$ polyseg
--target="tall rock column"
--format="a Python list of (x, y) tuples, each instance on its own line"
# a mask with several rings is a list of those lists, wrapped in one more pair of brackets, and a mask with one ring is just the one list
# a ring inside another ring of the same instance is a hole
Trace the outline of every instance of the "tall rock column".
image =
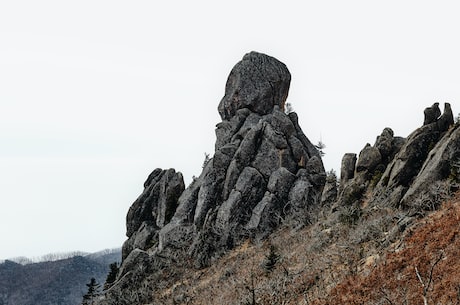
[(252, 235), (259, 238), (263, 238), (272, 232), (285, 218), (296, 213), (296, 219), (305, 221), (308, 206), (319, 202), (326, 175), (319, 153), (302, 131), (295, 113), (286, 114), (283, 109), (288, 93), (291, 76), (286, 66), (275, 58), (256, 52), (252, 52), (245, 55), (241, 61), (235, 65), (228, 78), (224, 96), (217, 107), (222, 120), (216, 127), (216, 135), (215, 154), (196, 181), (181, 195), (178, 208), (170, 223), (159, 231), (159, 251), (166, 251), (172, 248), (182, 247), (192, 240), (190, 251), (196, 259), (198, 266), (207, 265), (214, 252), (220, 252), (232, 247), (247, 236)]
[(184, 189), (181, 175), (171, 170), (165, 171), (155, 170), (147, 180), (144, 192), (129, 210), (127, 219), (128, 239), (123, 248), (123, 257), (127, 258), (137, 248), (162, 257), (173, 257), (186, 261), (191, 257), (197, 267), (208, 266), (212, 258), (233, 247), (249, 236), (256, 238), (265, 238), (288, 217), (300, 222), (308, 222), (308, 207), (319, 203), (326, 176), (319, 153), (302, 131), (295, 113), (285, 114), (284, 109), (291, 78), (289, 71), (283, 63), (265, 54), (251, 52), (235, 65), (228, 78), (224, 96), (217, 107), (222, 120), (216, 127), (215, 152), (201, 174), (188, 188)]

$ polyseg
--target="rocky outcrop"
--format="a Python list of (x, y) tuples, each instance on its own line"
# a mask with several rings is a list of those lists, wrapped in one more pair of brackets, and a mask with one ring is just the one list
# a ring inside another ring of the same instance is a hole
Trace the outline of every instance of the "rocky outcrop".
[(123, 247), (123, 262), (118, 281), (110, 291), (114, 291), (133, 274), (129, 273), (139, 264), (145, 270), (147, 264), (153, 266), (160, 260), (175, 264), (190, 264), (199, 268), (210, 264), (213, 258), (230, 249), (248, 237), (264, 239), (287, 218), (298, 226), (309, 221), (308, 207), (319, 205), (326, 176), (319, 152), (301, 130), (296, 113), (285, 114), (284, 106), (288, 93), (291, 75), (285, 65), (274, 58), (261, 53), (251, 52), (235, 65), (228, 78), (224, 97), (217, 108), (223, 121), (216, 125), (215, 153), (205, 165), (200, 176), (193, 181), (189, 187), (185, 188), (181, 174), (172, 169), (167, 170), (155, 169), (144, 184), (145, 189), (129, 210), (127, 217), (127, 240)]
[(433, 106), (426, 108), (424, 112), (425, 116), (424, 125), (416, 130), (406, 139), (394, 137), (393, 132), (390, 128), (385, 128), (372, 147), (368, 143), (360, 153), (357, 162), (353, 154), (346, 154), (342, 160), (341, 183), (337, 204), (346, 205), (359, 202), (367, 190), (373, 189), (368, 199), (372, 202), (395, 207), (410, 207), (413, 200), (422, 193), (427, 191), (429, 184), (449, 177), (449, 169), (453, 168), (458, 153), (456, 148), (458, 139), (457, 133), (451, 128), (454, 122), (450, 104), (446, 103), (443, 114), (441, 116), (437, 102)]
[(322, 193), (321, 200), (321, 204), (325, 206), (333, 203), (336, 202), (338, 194), (338, 184), (337, 177), (334, 171), (331, 171), (327, 173), (326, 182)]
[(179, 196), (181, 195), (185, 187), (182, 175), (181, 173), (176, 173), (174, 169), (164, 170), (156, 168), (148, 177), (144, 184), (144, 191), (129, 209), (126, 219), (127, 233), (128, 239), (124, 244), (122, 250), (122, 258), (125, 259), (132, 250), (137, 249), (145, 250), (153, 246), (158, 244), (158, 231), (169, 222), (176, 210)]
[(439, 103), (434, 103), (431, 107), (427, 107), (424, 111), (424, 121), (423, 125), (427, 125), (432, 123), (435, 122), (441, 116), (441, 112), (439, 108)]
[[(448, 181), (457, 188), (460, 180), (460, 126), (454, 123), (451, 107), (446, 102), (444, 112), (440, 115), (437, 103), (425, 110), (425, 123), (406, 138), (396, 137), (390, 128), (385, 128), (373, 144), (366, 144), (359, 154), (349, 153), (343, 156), (339, 186), (333, 170), (326, 176), (319, 152), (302, 131), (295, 113), (286, 114), (284, 108), (290, 81), (290, 74), (285, 65), (274, 58), (252, 51), (235, 65), (228, 78), (224, 97), (217, 108), (222, 120), (216, 126), (215, 153), (204, 166), (201, 174), (186, 189), (181, 174), (172, 169), (167, 170), (155, 169), (145, 181), (143, 192), (130, 208), (127, 217), (127, 240), (123, 247), (123, 261), (116, 281), (104, 294), (98, 304), (150, 304), (167, 286), (170, 293), (175, 293), (175, 288), (187, 289), (187, 285), (179, 284), (186, 272), (212, 264), (216, 258), (247, 240), (264, 240), (282, 224), (298, 229), (325, 215), (328, 223), (355, 226), (361, 217), (371, 219), (374, 212), (392, 211), (400, 221), (388, 232), (389, 242), (409, 225), (417, 214), (397, 209), (412, 209), (420, 197), (441, 181)], [(172, 302), (184, 303), (185, 297), (180, 297)], [(394, 222), (390, 218), (382, 222)], [(329, 228), (323, 232), (334, 232)]]
[(355, 169), (357, 158), (355, 153), (347, 153), (343, 156), (341, 166), (340, 184), (342, 187), (348, 183), (348, 181), (354, 178)]
[(368, 143), (361, 151), (359, 155), (358, 161), (356, 165), (356, 171), (357, 173), (366, 172), (370, 174), (372, 174), (376, 168), (382, 161), (382, 157), (380, 152), (378, 148), (374, 146), (375, 147), (372, 146)]
[(458, 125), (446, 132), (444, 135), (430, 152), (410, 187), (404, 195), (400, 202), (401, 206), (406, 207), (411, 207), (419, 196), (435, 196), (438, 194), (429, 194), (430, 188), (438, 182), (448, 179), (451, 183), (455, 184), (459, 182), (460, 174), (460, 125)]
[(387, 167), (380, 180), (374, 192), (374, 200), (394, 206), (399, 206), (402, 204), (401, 200), (406, 193), (414, 184), (418, 175), (430, 152), (434, 150), (438, 142), (448, 130), (454, 121), (450, 104), (446, 103), (444, 113), (435, 121), (417, 129), (408, 137), (406, 142)]
[(396, 154), (401, 148), (405, 142), (405, 138), (399, 137), (395, 137), (392, 128), (385, 128), (379, 136), (378, 136), (374, 145), (378, 150), (381, 156), (382, 162), (381, 162), (385, 167), (393, 159)]
[(225, 91), (225, 95), (221, 101), (218, 108), (219, 114), (223, 120), (228, 120), (232, 118), (239, 109), (247, 109), (256, 114), (263, 115), (271, 113), (275, 105), (284, 110), (284, 104), (287, 97), (290, 84), (291, 76), (288, 70), (284, 64), (272, 57), (268, 56), (261, 56), (261, 54), (254, 52), (245, 55), (241, 61), (235, 65), (228, 78)]
[[(196, 181), (179, 198), (178, 208), (170, 223), (159, 231), (159, 251), (167, 251), (167, 248), (189, 246), (195, 257), (200, 258), (196, 265), (201, 266), (206, 265), (215, 253), (229, 248), (246, 236), (264, 238), (287, 216), (302, 213), (301, 207), (318, 203), (325, 180), (325, 172), (318, 152), (301, 130), (295, 113), (285, 114), (283, 110), (289, 87), (290, 74), (284, 64), (269, 56), (251, 51), (233, 69), (228, 78), (225, 95), (218, 108), (223, 121), (216, 126), (216, 137), (215, 154)], [(290, 190), (302, 188), (303, 196), (290, 195)]]
[(360, 152), (358, 159), (354, 153), (349, 153), (345, 154), (342, 160), (341, 175), (339, 191), (337, 198), (337, 205), (350, 205), (360, 200), (363, 196), (365, 192), (370, 186), (376, 184), (375, 179), (378, 179), (385, 169), (388, 163), (400, 148), (405, 139), (398, 137), (394, 137), (393, 132), (390, 128), (385, 128), (377, 138), (373, 147), (368, 142)]

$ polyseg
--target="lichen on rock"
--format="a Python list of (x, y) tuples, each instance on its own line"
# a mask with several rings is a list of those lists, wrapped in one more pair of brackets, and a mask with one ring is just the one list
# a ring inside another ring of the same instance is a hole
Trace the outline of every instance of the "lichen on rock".
[(326, 177), (323, 165), (318, 152), (302, 131), (295, 113), (285, 114), (284, 106), (288, 93), (291, 76), (286, 66), (275, 58), (256, 52), (247, 53), (231, 71), (226, 84), (225, 95), (217, 107), (223, 121), (217, 124), (215, 152), (201, 173), (188, 188), (184, 187), (182, 176), (173, 169), (167, 170), (156, 169), (147, 179), (144, 191), (131, 207), (127, 216), (127, 239), (123, 248), (123, 260), (131, 261), (130, 254), (135, 249), (139, 249), (153, 256), (158, 255), (186, 261), (193, 260), (196, 267), (202, 267), (212, 261), (212, 257), (220, 255), (249, 236), (263, 238), (269, 234), (286, 218), (307, 221), (305, 210), (310, 205), (319, 204)]

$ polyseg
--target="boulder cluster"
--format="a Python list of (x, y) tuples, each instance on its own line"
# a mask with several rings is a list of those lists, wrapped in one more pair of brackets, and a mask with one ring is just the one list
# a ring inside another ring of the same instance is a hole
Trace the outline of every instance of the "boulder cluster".
[(446, 179), (452, 174), (460, 157), (458, 149), (460, 142), (460, 132), (458, 126), (451, 128), (454, 123), (453, 114), (449, 103), (445, 103), (443, 115), (439, 109), (439, 102), (424, 110), (425, 116), (423, 126), (417, 129), (406, 138), (395, 137), (391, 128), (385, 128), (373, 145), (368, 144), (360, 151), (358, 159), (356, 154), (350, 153), (345, 154), (342, 160), (340, 186), (336, 205), (348, 205), (362, 201), (366, 192), (371, 202), (395, 207), (410, 208), (421, 194), (429, 192), (429, 185), (435, 182)]
[(299, 225), (308, 221), (308, 207), (319, 203), (326, 178), (325, 171), (318, 151), (301, 130), (296, 113), (285, 113), (284, 109), (291, 77), (285, 65), (276, 59), (261, 53), (251, 52), (235, 65), (228, 78), (223, 99), (219, 102), (218, 110), (222, 120), (216, 127), (215, 153), (204, 166), (202, 174), (185, 189), (182, 175), (173, 169), (164, 170), (156, 169), (150, 175), (144, 185), (144, 191), (130, 208), (127, 217), (127, 240), (123, 247), (124, 265), (147, 255), (151, 256), (174, 257), (193, 261), (195, 267), (207, 266), (212, 259), (247, 238), (263, 239), (287, 218)]
[[(340, 222), (340, 214), (366, 208), (371, 212), (379, 205), (389, 209), (416, 210), (421, 207), (431, 209), (442, 200), (429, 198), (440, 193), (431, 189), (441, 183), (458, 189), (460, 181), (460, 123), (455, 124), (450, 104), (446, 103), (442, 115), (438, 103), (425, 109), (423, 125), (406, 138), (395, 136), (392, 129), (386, 127), (373, 144), (366, 144), (359, 154), (348, 153), (343, 156), (339, 182), (333, 170), (326, 175), (318, 148), (311, 143), (299, 126), (297, 114), (285, 107), (291, 76), (286, 66), (275, 58), (252, 51), (235, 65), (228, 78), (224, 96), (217, 107), (222, 120), (216, 125), (215, 154), (204, 163), (202, 173), (186, 188), (181, 173), (171, 169), (156, 169), (148, 176), (142, 193), (129, 209), (126, 220), (127, 238), (122, 250), (122, 262), (116, 280), (97, 304), (132, 304), (142, 298), (147, 300), (192, 268), (200, 268), (210, 265), (214, 259), (246, 240), (263, 240), (282, 224), (298, 228), (307, 224), (324, 212)], [(417, 214), (404, 212), (403, 219), (398, 221), (397, 230), (409, 223)], [(430, 205), (420, 204), (420, 196), (428, 200)]]

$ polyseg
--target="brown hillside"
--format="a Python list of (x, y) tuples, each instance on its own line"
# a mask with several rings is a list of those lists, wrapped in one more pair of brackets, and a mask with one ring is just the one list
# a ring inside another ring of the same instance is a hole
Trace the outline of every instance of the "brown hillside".
[[(368, 275), (362, 274), (349, 277), (333, 289), (328, 297), (312, 304), (422, 304), (423, 300), (424, 290), (428, 304), (460, 304), (460, 204), (458, 196), (456, 199), (445, 203), (442, 209), (423, 219), (409, 231), (401, 247), (388, 253), (385, 259), (380, 262)], [(416, 269), (420, 273), (418, 278)]]
[(385, 128), (372, 145), (368, 142), (359, 153), (348, 153), (343, 156), (339, 182), (334, 171), (326, 172), (321, 159), (321, 144), (313, 145), (300, 128), (297, 113), (286, 111), (285, 103), (291, 77), (287, 67), (277, 59), (261, 53), (251, 52), (235, 65), (227, 80), (225, 94), (218, 107), (222, 122), (217, 124), (215, 155), (204, 163), (202, 172), (186, 189), (181, 173), (171, 169), (155, 169), (146, 180), (143, 192), (129, 209), (126, 220), (128, 238), (123, 247), (123, 261), (116, 279), (98, 300), (98, 305), (159, 304), (457, 304), (460, 300), (458, 261), (459, 197), (452, 197), (460, 184), (460, 124), (454, 122), (451, 105), (445, 102), (442, 114), (438, 102), (424, 109), (425, 122), (406, 138), (395, 136), (391, 128)]
[[(417, 221), (406, 230), (401, 238), (394, 239), (387, 249), (382, 247), (389, 242), (388, 233), (397, 221), (398, 211), (386, 209), (363, 211), (360, 224), (352, 225), (339, 220), (340, 212), (323, 216), (316, 224), (295, 232), (287, 228), (282, 229), (266, 242), (253, 244), (248, 241), (214, 263), (211, 267), (198, 271), (185, 272), (183, 277), (154, 297), (155, 300), (164, 304), (253, 304), (253, 295), (257, 304), (423, 304), (423, 287), (416, 274), (416, 266), (424, 285), (428, 283), (432, 268), (432, 280), (426, 294), (428, 304), (460, 304), (460, 240), (459, 236), (460, 222), (460, 201), (458, 197), (446, 203), (437, 211), (424, 218)], [(264, 266), (272, 243), (275, 247), (280, 258), (272, 272), (267, 272)]]

